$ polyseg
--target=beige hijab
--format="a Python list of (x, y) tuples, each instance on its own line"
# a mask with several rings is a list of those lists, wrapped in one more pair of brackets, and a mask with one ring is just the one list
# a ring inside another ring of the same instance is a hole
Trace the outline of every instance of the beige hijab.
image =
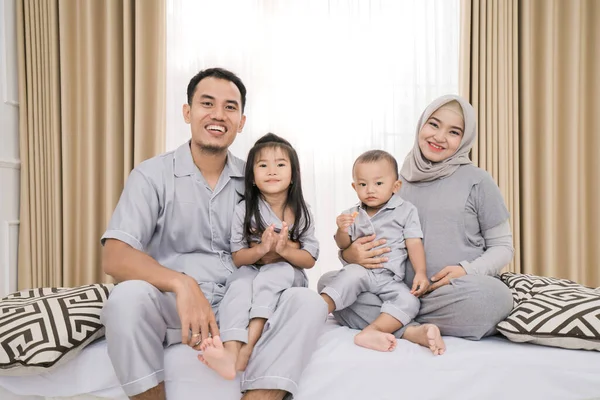
[[(460, 165), (471, 163), (468, 154), (476, 138), (476, 116), (474, 108), (464, 98), (454, 95), (446, 95), (436, 99), (425, 109), (420, 118), (417, 126), (415, 142), (413, 148), (406, 157), (400, 172), (401, 176), (408, 182), (424, 182), (431, 181), (449, 176), (455, 172)], [(465, 124), (464, 132), (461, 143), (455, 154), (440, 162), (431, 162), (423, 156), (420, 150), (418, 140), (418, 136), (421, 129), (435, 111), (441, 108), (446, 107), (455, 111), (460, 111), (458, 105), (462, 108), (462, 113)]]

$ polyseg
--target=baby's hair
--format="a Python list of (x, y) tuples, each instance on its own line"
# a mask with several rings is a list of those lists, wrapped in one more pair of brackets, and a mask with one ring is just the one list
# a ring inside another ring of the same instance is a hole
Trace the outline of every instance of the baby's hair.
[[(246, 202), (246, 210), (243, 229), (245, 239), (250, 242), (252, 236), (257, 234), (261, 236), (266, 228), (266, 225), (261, 217), (259, 207), (259, 200), (262, 195), (259, 189), (255, 184), (254, 167), (257, 157), (263, 149), (269, 148), (274, 149), (280, 149), (286, 153), (290, 160), (292, 176), (284, 209), (289, 206), (293, 211), (295, 220), (292, 228), (290, 231), (290, 240), (297, 241), (305, 233), (311, 224), (311, 217), (303, 196), (299, 160), (296, 151), (288, 141), (272, 133), (268, 133), (257, 140), (254, 145), (250, 150), (247, 158), (245, 170), (245, 189), (244, 198)], [(253, 229), (252, 224), (253, 218), (257, 229)]]
[(393, 169), (395, 174), (395, 179), (397, 180), (399, 176), (398, 171), (398, 164), (395, 158), (389, 153), (385, 151), (381, 150), (371, 150), (361, 154), (354, 162), (352, 170), (354, 175), (354, 170), (357, 164), (368, 163), (376, 162), (380, 160), (385, 160), (389, 162)]

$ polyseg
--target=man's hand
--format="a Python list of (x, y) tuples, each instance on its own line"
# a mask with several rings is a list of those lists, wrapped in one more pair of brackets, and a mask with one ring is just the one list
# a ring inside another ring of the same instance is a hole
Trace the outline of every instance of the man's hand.
[(426, 293), (428, 288), (430, 284), (428, 279), (426, 275), (421, 273), (420, 274), (416, 274), (413, 280), (413, 284), (410, 293), (417, 297), (419, 297)]
[[(198, 284), (193, 278), (182, 274), (182, 278), (179, 282), (175, 290), (177, 309), (181, 321), (182, 339), (182, 343), (198, 350), (202, 340), (206, 339), (211, 336), (219, 336), (219, 331), (215, 316), (212, 310), (211, 306), (202, 292)], [(190, 340), (190, 331), (193, 333)]]
[(368, 269), (375, 269), (383, 267), (382, 263), (387, 262), (389, 258), (380, 256), (391, 251), (390, 247), (375, 248), (386, 243), (385, 239), (374, 240), (376, 236), (375, 234), (362, 237), (356, 240), (346, 249), (342, 251), (342, 256), (345, 261), (349, 263), (359, 264)]
[(428, 287), (428, 292), (431, 292), (440, 287), (446, 285), (450, 283), (450, 279), (457, 278), (466, 275), (466, 272), (462, 266), (458, 265), (448, 266), (444, 267), (441, 271), (432, 276), (431, 280), (433, 283)]

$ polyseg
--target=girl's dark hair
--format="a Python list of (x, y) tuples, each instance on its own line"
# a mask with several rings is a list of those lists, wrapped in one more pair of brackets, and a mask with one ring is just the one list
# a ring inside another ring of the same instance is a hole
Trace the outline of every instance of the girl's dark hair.
[[(309, 211), (304, 199), (302, 190), (299, 160), (296, 152), (290, 143), (284, 139), (272, 133), (268, 133), (255, 142), (254, 146), (249, 151), (246, 163), (245, 172), (245, 192), (244, 196), (246, 208), (243, 231), (245, 239), (250, 242), (253, 235), (262, 235), (267, 226), (261, 217), (259, 207), (259, 200), (262, 195), (258, 187), (254, 185), (255, 180), (254, 173), (254, 166), (257, 156), (263, 149), (267, 148), (280, 149), (286, 152), (290, 160), (292, 176), (291, 177), (291, 183), (288, 189), (287, 198), (284, 208), (290, 207), (293, 211), (295, 219), (293, 226), (290, 232), (290, 240), (297, 241), (305, 233), (311, 224), (311, 219)], [(251, 222), (253, 218), (256, 223), (256, 229), (252, 229)]]

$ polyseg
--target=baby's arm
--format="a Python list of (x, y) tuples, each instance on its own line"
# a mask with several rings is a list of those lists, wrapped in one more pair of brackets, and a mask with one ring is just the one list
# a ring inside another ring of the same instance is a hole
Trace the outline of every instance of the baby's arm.
[(429, 281), (426, 274), (426, 264), (424, 248), (421, 238), (407, 238), (405, 241), (408, 255), (414, 270), (415, 274), (413, 281), (413, 286), (411, 290), (411, 293), (418, 297), (426, 292), (429, 285)]
[(336, 221), (338, 228), (334, 237), (336, 243), (339, 249), (343, 250), (347, 248), (351, 245), (352, 241), (350, 236), (348, 232), (350, 227), (354, 222), (354, 220), (358, 214), (358, 212), (354, 212), (351, 214), (342, 214), (337, 217)]

